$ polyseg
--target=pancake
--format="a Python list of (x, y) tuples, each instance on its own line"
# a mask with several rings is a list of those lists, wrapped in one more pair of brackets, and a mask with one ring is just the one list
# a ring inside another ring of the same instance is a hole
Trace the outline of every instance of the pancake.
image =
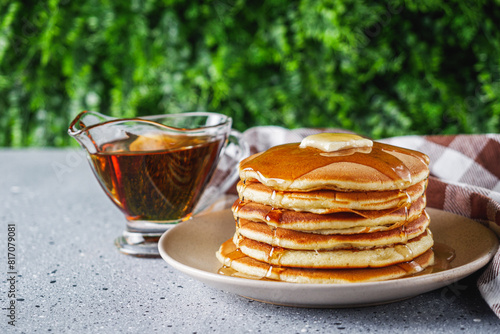
[(399, 207), (406, 203), (410, 203), (414, 202), (424, 194), (427, 184), (426, 179), (411, 186), (403, 191), (399, 190), (394, 190), (366, 192), (344, 192), (329, 190), (317, 190), (306, 192), (277, 191), (258, 182), (245, 182), (240, 181), (237, 185), (237, 190), (241, 201), (250, 201), (266, 205), (277, 208), (323, 214), (356, 210), (384, 210)]
[(260, 261), (273, 265), (279, 265), (289, 267), (338, 269), (341, 268), (373, 268), (387, 266), (412, 260), (425, 252), (433, 246), (433, 242), (432, 235), (428, 229), (423, 234), (410, 240), (406, 243), (395, 244), (387, 247), (380, 247), (364, 249), (346, 249), (319, 251), (303, 250), (294, 250), (277, 247), (240, 236), (236, 232), (233, 238), (233, 242), (243, 254)]
[(421, 196), (408, 208), (405, 206), (395, 209), (348, 212), (340, 212), (328, 214), (318, 214), (275, 208), (270, 206), (248, 201), (243, 202), (238, 200), (233, 204), (232, 209), (235, 219), (241, 218), (253, 221), (264, 222), (271, 226), (286, 229), (292, 229), (298, 231), (313, 231), (314, 233), (333, 234), (346, 234), (365, 233), (388, 230), (399, 227), (407, 220), (412, 220), (421, 215), (426, 205), (426, 196)]
[(306, 137), (302, 142), (277, 146), (242, 160), (239, 165), (240, 182), (236, 185), (239, 198), (232, 207), (236, 228), (233, 238), (222, 244), (216, 255), (223, 266), (222, 271), (233, 276), (273, 279), (290, 282), (313, 283), (338, 283), (378, 281), (402, 277), (419, 272), (434, 263), (433, 242), (432, 234), (429, 229), (430, 219), (425, 211), (429, 158), (423, 153), (375, 142), (352, 134), (328, 134), (324, 133)]
[(246, 278), (274, 280), (295, 283), (305, 283), (338, 284), (358, 283), (380, 281), (400, 278), (421, 272), (434, 263), (434, 254), (432, 250), (428, 250), (411, 261), (389, 266), (377, 268), (345, 269), (316, 269), (292, 268), (270, 265), (246, 256), (237, 250), (231, 239), (223, 243), (216, 254), (217, 259), (224, 265), (220, 272), (227, 275)]
[(299, 250), (328, 250), (352, 248), (360, 249), (387, 246), (400, 243), (406, 243), (407, 241), (417, 237), (425, 232), (430, 222), (429, 216), (425, 213), (420, 216), (394, 229), (379, 232), (341, 235), (343, 234), (330, 234), (332, 235), (311, 233), (279, 228), (275, 228), (264, 223), (252, 221), (240, 218), (237, 224), (236, 233), (246, 238), (277, 247)]
[(349, 149), (333, 152), (327, 152), (311, 147), (299, 147), (299, 143), (286, 144), (273, 147), (264, 152), (258, 153), (243, 160), (239, 165), (239, 173), (241, 180), (258, 181), (266, 186), (279, 191), (311, 191), (321, 189), (326, 189), (346, 191), (382, 191), (404, 189), (421, 182), (429, 176), (429, 159), (424, 153), (375, 142), (371, 148), (355, 149)]

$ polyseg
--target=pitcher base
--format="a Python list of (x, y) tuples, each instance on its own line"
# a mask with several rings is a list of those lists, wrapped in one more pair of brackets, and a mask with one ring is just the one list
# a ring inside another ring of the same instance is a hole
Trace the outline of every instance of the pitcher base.
[(122, 235), (115, 239), (115, 245), (121, 253), (128, 255), (137, 257), (152, 258), (159, 258), (160, 254), (158, 248), (158, 241), (162, 234), (160, 233), (148, 233), (148, 234), (124, 231)]

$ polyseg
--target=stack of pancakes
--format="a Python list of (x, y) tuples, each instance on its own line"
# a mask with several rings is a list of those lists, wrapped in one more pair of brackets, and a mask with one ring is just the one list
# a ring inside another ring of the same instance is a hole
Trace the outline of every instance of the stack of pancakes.
[[(240, 181), (237, 187), (239, 198), (232, 207), (236, 225), (234, 237), (222, 244), (216, 255), (225, 268), (222, 272), (237, 276), (303, 283), (339, 283), (376, 281), (396, 278), (414, 274), (423, 270), (434, 263), (432, 235), (428, 228), (430, 220), (425, 210), (426, 203), (425, 192), (429, 173), (427, 156), (418, 152), (371, 141), (369, 145), (349, 145), (328, 151), (324, 146), (306, 145), (297, 143), (281, 145), (249, 157), (239, 164)], [(331, 134), (322, 136), (321, 140), (333, 143), (337, 140), (356, 142), (358, 136)]]

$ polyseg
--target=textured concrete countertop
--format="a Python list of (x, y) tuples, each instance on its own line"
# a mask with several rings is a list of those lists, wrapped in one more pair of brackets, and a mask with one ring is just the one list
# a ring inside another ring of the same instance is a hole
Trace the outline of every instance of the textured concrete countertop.
[[(213, 289), (170, 268), (162, 259), (141, 259), (123, 255), (114, 248), (113, 240), (124, 229), (124, 218), (102, 191), (94, 178), (82, 152), (75, 150), (38, 149), (22, 150), (2, 149), (0, 153), (0, 266), (2, 274), (0, 300), (2, 311), (0, 333), (137, 333), (141, 332), (190, 333), (240, 333), (244, 332), (317, 333), (335, 332), (342, 333), (377, 332), (383, 333), (428, 332), (450, 333), (465, 332), (480, 332), (499, 333), (500, 321), (482, 299), (476, 287), (477, 273), (450, 286), (404, 301), (378, 306), (342, 309), (317, 309), (293, 308), (261, 303)], [(17, 275), (15, 286), (15, 327), (8, 324), (9, 306), (12, 298), (7, 295), (10, 288), (7, 241), (9, 224), (15, 224), (16, 242), (15, 263)]]

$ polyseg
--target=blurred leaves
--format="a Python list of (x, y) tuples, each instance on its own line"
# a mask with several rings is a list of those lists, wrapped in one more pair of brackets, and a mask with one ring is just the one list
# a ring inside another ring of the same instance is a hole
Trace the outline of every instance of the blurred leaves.
[(137, 1), (85, 0), (17, 1), (0, 2), (0, 146), (63, 146), (74, 143), (66, 134), (67, 125), (79, 111), (90, 109), (118, 117), (200, 110), (220, 112), (233, 117), (235, 127), (240, 130), (257, 125), (278, 125), (288, 127), (342, 127), (376, 138), (399, 135), (416, 134), (500, 132), (500, 32), (496, 24), (500, 21), (500, 11), (495, 1), (393, 1), (381, 2), (346, 0), (342, 1), (264, 1), (220, 0), (208, 1), (153, 0)]

